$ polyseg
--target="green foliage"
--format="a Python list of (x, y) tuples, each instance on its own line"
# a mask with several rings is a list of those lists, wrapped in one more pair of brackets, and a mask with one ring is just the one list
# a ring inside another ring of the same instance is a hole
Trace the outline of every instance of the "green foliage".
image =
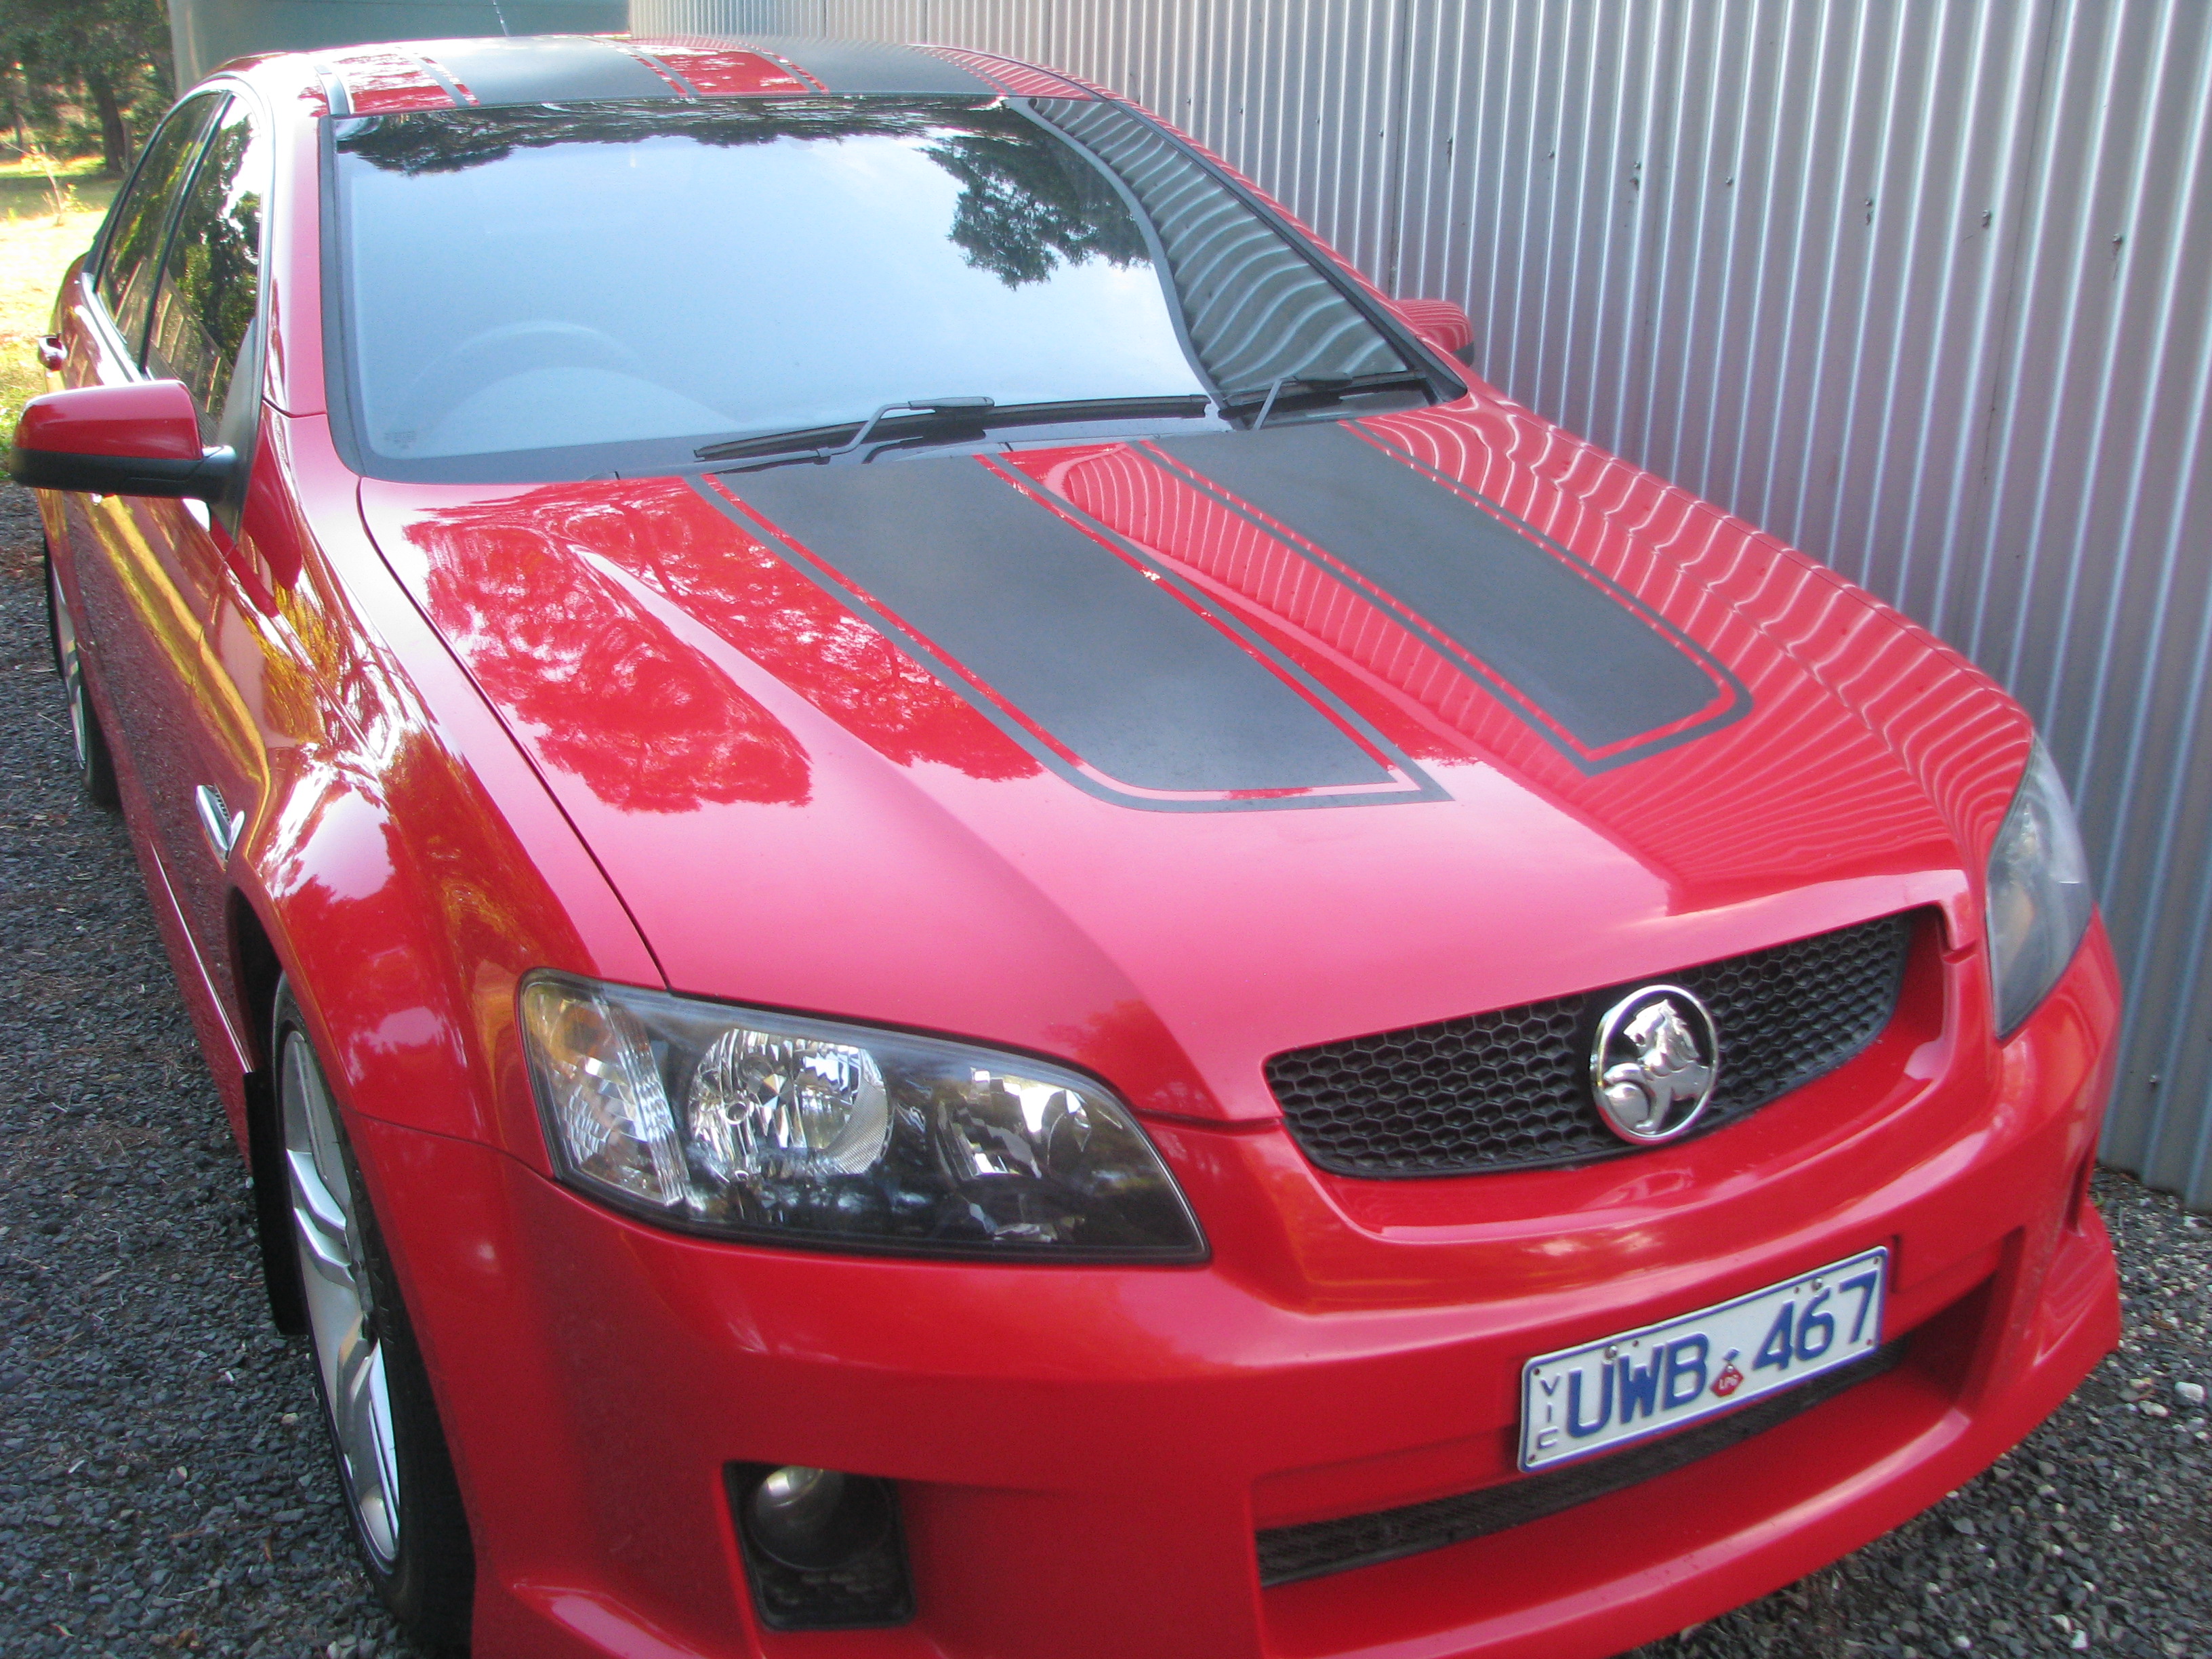
[(162, 297), (157, 307), (149, 349), (149, 361), (183, 380), (210, 414), (221, 410), (235, 358), (253, 317), (257, 301), (262, 205), (258, 191), (225, 187), (222, 181), (255, 179), (260, 171), (246, 164), (252, 131), (244, 120), (232, 120), (218, 129), (184, 204), (170, 246)]
[(1142, 233), (1105, 178), (1063, 144), (1043, 138), (1036, 128), (1006, 112), (1007, 118), (987, 126), (979, 115), (976, 130), (943, 139), (925, 152), (965, 185), (950, 234), (970, 265), (993, 272), (1009, 288), (1047, 279), (1060, 264), (1079, 264), (1095, 256), (1123, 268), (1149, 258)]
[(98, 150), (105, 173), (120, 174), (135, 148), (173, 98), (168, 29), (163, 0), (0, 0), (0, 118), (9, 125), (5, 137), (20, 149), (41, 149), (67, 155)]

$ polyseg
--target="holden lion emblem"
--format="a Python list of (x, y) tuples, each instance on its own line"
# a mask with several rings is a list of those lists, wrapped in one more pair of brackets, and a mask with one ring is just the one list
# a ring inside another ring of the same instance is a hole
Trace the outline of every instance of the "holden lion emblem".
[(1712, 1095), (1717, 1074), (1719, 1043), (1715, 1022), (1701, 1000), (1689, 991), (1666, 984), (1638, 988), (1608, 1011), (1601, 1019), (1591, 1054), (1590, 1073), (1594, 1102), (1610, 1128), (1625, 1139), (1638, 1144), (1652, 1144), (1680, 1137), (1699, 1117)]

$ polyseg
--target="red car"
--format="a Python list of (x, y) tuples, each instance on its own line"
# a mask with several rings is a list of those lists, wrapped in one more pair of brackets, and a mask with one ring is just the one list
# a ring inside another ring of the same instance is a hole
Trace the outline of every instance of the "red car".
[(446, 42), (242, 61), (186, 95), (155, 135), (60, 305), (10, 468), (42, 493), (57, 645), (88, 788), (124, 805), (156, 912), (257, 1188), (274, 1316), (311, 1339), (354, 1528), (378, 1590), (418, 1636), (490, 1656), (1597, 1656), (1707, 1618), (1869, 1540), (1980, 1470), (2051, 1410), (2117, 1338), (2114, 1264), (2086, 1194), (2119, 998), (2065, 793), (2020, 708), (1954, 651), (1809, 558), (1538, 418), (1466, 373), (1467, 318), (1447, 303), (1388, 300), (1248, 183), (1139, 107), (1038, 69), (949, 49), (566, 39)]

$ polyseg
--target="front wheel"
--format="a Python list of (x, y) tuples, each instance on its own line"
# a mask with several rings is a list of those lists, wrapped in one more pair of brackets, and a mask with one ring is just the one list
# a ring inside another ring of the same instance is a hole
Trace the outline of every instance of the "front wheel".
[(85, 684), (76, 631), (49, 546), (45, 559), (50, 637), (56, 667), (62, 678), (70, 724), (76, 769), (85, 793), (94, 805), (112, 811), (119, 806), (119, 798), (111, 753)]
[(315, 1370), (353, 1534), (378, 1595), (412, 1638), (434, 1648), (459, 1646), (467, 1639), (474, 1560), (466, 1522), (428, 1382), (352, 1149), (289, 987), (279, 986), (273, 1028), (282, 1135), (294, 1232)]

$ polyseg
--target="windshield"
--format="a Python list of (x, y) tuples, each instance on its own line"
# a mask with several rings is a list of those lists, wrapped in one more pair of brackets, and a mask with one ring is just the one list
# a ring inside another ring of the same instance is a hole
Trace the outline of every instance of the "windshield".
[(1425, 401), (1426, 381), (1344, 290), (1178, 145), (1116, 105), (1074, 100), (819, 98), (508, 107), (415, 112), (339, 123), (335, 148), (341, 310), (353, 441), (367, 471), (395, 478), (523, 479), (681, 470), (726, 454), (773, 455), (796, 433), (799, 459), (872, 459), (884, 448), (1121, 430), (1193, 432), (1346, 410), (1346, 400)]

